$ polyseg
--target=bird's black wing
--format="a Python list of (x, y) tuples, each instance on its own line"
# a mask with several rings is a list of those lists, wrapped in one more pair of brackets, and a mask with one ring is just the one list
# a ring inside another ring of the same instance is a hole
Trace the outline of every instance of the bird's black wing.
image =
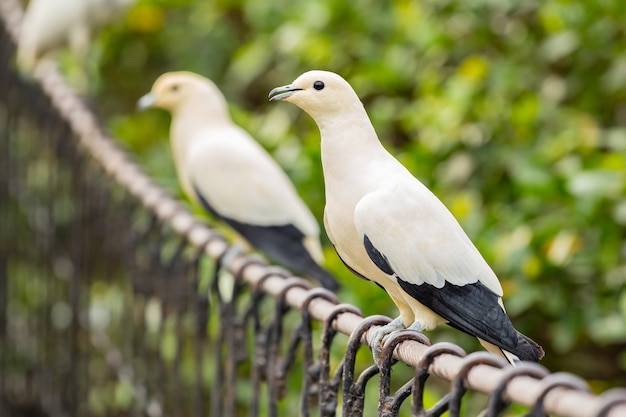
[(330, 290), (335, 291), (339, 289), (339, 284), (335, 278), (315, 261), (304, 245), (304, 235), (298, 228), (291, 224), (262, 226), (245, 223), (220, 215), (207, 201), (196, 187), (196, 193), (202, 205), (210, 214), (226, 223), (241, 235), (252, 245), (263, 252), (271, 259), (296, 273), (305, 275), (317, 280), (324, 287)]
[(386, 256), (376, 249), (366, 234), (364, 240), (364, 246), (370, 258), (379, 269), (389, 275), (395, 275), (401, 288), (419, 302), (448, 321), (451, 326), (459, 330), (494, 344), (514, 353), (518, 343), (518, 333), (514, 328), (510, 320), (498, 302), (499, 296), (479, 281), (469, 284), (458, 286), (447, 282), (441, 289), (426, 283), (416, 284), (405, 281), (396, 274), (388, 261)]

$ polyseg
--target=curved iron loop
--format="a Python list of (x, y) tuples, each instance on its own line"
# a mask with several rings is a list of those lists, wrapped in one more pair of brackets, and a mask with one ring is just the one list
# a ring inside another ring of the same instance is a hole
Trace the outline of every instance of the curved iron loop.
[[(219, 243), (225, 246), (224, 252), (227, 251), (230, 246), (230, 242), (222, 236), (216, 233), (212, 233), (207, 236), (199, 246), (205, 253), (209, 250), (209, 246), (210, 246), (216, 243)], [(188, 233), (187, 236), (190, 236), (194, 231), (193, 227)], [(197, 225), (206, 226), (204, 223), (196, 222)]]
[(391, 371), (392, 366), (396, 361), (393, 357), (396, 347), (401, 343), (407, 340), (412, 340), (423, 344), (430, 347), (432, 344), (428, 338), (422, 333), (406, 329), (402, 330), (396, 331), (387, 336), (381, 352), (380, 361), (382, 368), (380, 372), (381, 376), (381, 386), (386, 385), (387, 390), (381, 390), (380, 394), (386, 397), (389, 396), (390, 390), (390, 385)]
[(355, 363), (358, 350), (366, 333), (374, 326), (380, 326), (388, 324), (391, 320), (389, 317), (381, 315), (373, 315), (363, 319), (350, 335), (346, 349), (343, 371), (343, 410), (342, 415), (351, 416), (357, 416), (362, 415), (363, 409), (365, 384), (370, 377), (376, 374), (377, 366), (368, 369), (360, 384), (354, 384), (355, 368)]
[(378, 366), (374, 365), (370, 365), (370, 366), (364, 369), (359, 375), (354, 385), (358, 391), (364, 391), (369, 380), (378, 374)]
[[(311, 328), (311, 317), (310, 306), (311, 302), (319, 298), (327, 300), (335, 305), (328, 319), (324, 324), (322, 332), (324, 336), (333, 331), (332, 326), (338, 315), (347, 312), (351, 312), (362, 317), (361, 311), (357, 308), (346, 308), (347, 306), (354, 307), (347, 304), (339, 304), (339, 301), (336, 295), (331, 291), (321, 287), (317, 287), (308, 291), (308, 293), (302, 305), (301, 311), (302, 319), (302, 323), (301, 327), (304, 331), (303, 338), (310, 340), (311, 336), (310, 332)], [(311, 359), (312, 357), (312, 350), (311, 352)]]
[[(238, 296), (244, 286), (239, 272), (231, 274), (224, 262), (224, 258), (233, 250), (240, 250), (234, 246), (228, 246), (222, 253), (215, 262), (211, 286), (211, 292), (216, 295), (220, 325), (216, 344), (215, 356), (217, 389), (212, 392), (213, 401), (212, 408), (212, 415), (234, 415), (236, 407), (235, 391), (237, 358), (244, 356), (246, 352), (240, 350), (245, 348), (245, 332), (242, 326), (246, 322), (237, 318), (237, 309), (236, 304)], [(224, 279), (229, 279), (233, 281), (228, 293), (223, 292), (219, 281)], [(239, 271), (259, 261), (253, 257), (247, 257)], [(240, 256), (240, 252), (234, 252), (234, 258)]]
[[(172, 201), (168, 193), (157, 188), (154, 188), (155, 197), (154, 198), (154, 206), (153, 208), (159, 217), (162, 222), (170, 224), (173, 218), (180, 213), (185, 213), (186, 211), (184, 207), (177, 201)], [(139, 166), (137, 166), (137, 171), (141, 172)]]
[(323, 325), (322, 336), (322, 346), (320, 352), (320, 361), (325, 357), (328, 359), (328, 355), (332, 341), (337, 332), (333, 327), (335, 321), (340, 314), (347, 313), (352, 313), (357, 315), (363, 317), (362, 311), (355, 306), (348, 304), (342, 303), (335, 306), (329, 314)]
[(170, 223), (172, 227), (175, 232), (180, 236), (184, 238), (189, 241), (188, 235), (193, 228), (197, 228), (198, 220), (192, 215), (183, 207), (181, 206), (179, 210), (177, 210), (176, 214), (172, 217)]
[(261, 382), (268, 379), (266, 372), (268, 367), (267, 348), (267, 332), (262, 328), (261, 319), (261, 315), (259, 311), (261, 303), (267, 294), (263, 290), (264, 282), (272, 277), (280, 276), (286, 279), (287, 275), (282, 270), (278, 272), (277, 268), (270, 268), (270, 270), (259, 278), (252, 287), (252, 294), (248, 305), (241, 317), (240, 322), (244, 328), (248, 327), (248, 321), (252, 321), (252, 327), (254, 336), (253, 340), (251, 373), (250, 377), (253, 393), (251, 404), (251, 416), (259, 416), (261, 402), (260, 398), (261, 386)]
[(138, 245), (146, 239), (153, 233), (159, 222), (158, 216), (153, 212), (151, 210), (148, 214), (148, 220), (145, 225), (134, 230), (135, 233), (133, 234), (135, 238), (133, 242), (134, 245)]
[(336, 305), (340, 303), (335, 293), (325, 288), (321, 287), (314, 287), (307, 292), (307, 295), (302, 304), (301, 311), (302, 315), (307, 317), (310, 322), (310, 316), (309, 307), (311, 302), (316, 299), (320, 298), (325, 300)]
[[(163, 193), (158, 196), (158, 200), (155, 200), (155, 204), (154, 209), (160, 219), (163, 223), (171, 224), (172, 218), (176, 216), (179, 212), (183, 212), (185, 210), (179, 202), (170, 198), (165, 198), (165, 196), (170, 197), (165, 193)], [(141, 172), (138, 166), (136, 168), (137, 172)], [(159, 189), (154, 192), (159, 194)]]
[[(243, 276), (247, 268), (253, 266), (259, 266), (264, 267), (265, 272), (263, 276), (270, 275), (279, 276), (285, 278), (291, 277), (293, 275), (290, 271), (285, 268), (281, 266), (272, 264), (268, 264), (265, 260), (256, 254), (252, 253), (253, 254), (246, 254), (244, 255), (246, 259), (236, 272), (236, 276), (239, 278), (243, 278)], [(254, 288), (258, 288), (261, 283), (257, 282)]]
[[(262, 288), (266, 280), (270, 278), (270, 277), (274, 277), (278, 276), (287, 279), (290, 275), (286, 269), (277, 266), (273, 266), (267, 269), (270, 269), (258, 279), (253, 286), (253, 291), (258, 292), (262, 292)], [(240, 268), (240, 271), (242, 274), (245, 268)]]
[(416, 369), (412, 389), (412, 416), (426, 417), (427, 416), (438, 416), (448, 410), (450, 394), (448, 394), (441, 399), (433, 406), (426, 411), (424, 404), (424, 398), (425, 384), (430, 375), (429, 368), (438, 356), (444, 354), (448, 354), (460, 357), (466, 357), (466, 352), (460, 346), (447, 342), (439, 342), (429, 347), (424, 353)]
[(286, 300), (287, 293), (293, 288), (300, 288), (308, 291), (312, 289), (312, 286), (310, 282), (302, 278), (295, 276), (288, 276), (285, 280), (283, 288), (280, 290), (275, 303), (274, 325), (279, 327), (282, 331), (282, 317), (287, 313), (289, 306)]
[(410, 394), (410, 390), (401, 391), (394, 396), (390, 396), (392, 363), (398, 362), (393, 357), (393, 353), (398, 345), (407, 340), (412, 340), (423, 344), (430, 347), (432, 344), (428, 338), (422, 333), (412, 330), (405, 329), (391, 333), (386, 339), (381, 351), (380, 362), (382, 366), (380, 370), (378, 413), (379, 417), (396, 416), (402, 403)]
[(293, 275), (286, 278), (284, 286), (279, 293), (277, 297), (277, 304), (283, 305), (283, 310), (289, 307), (286, 301), (286, 297), (289, 290), (296, 287), (309, 291), (313, 288), (312, 284), (308, 281), (302, 278)]
[[(261, 301), (267, 294), (263, 290), (263, 285), (269, 278), (278, 276), (285, 279), (289, 276), (285, 270), (277, 268), (269, 268), (268, 272), (264, 274), (256, 281), (252, 287), (252, 299), (247, 310), (245, 312), (243, 316), (244, 325), (251, 318), (260, 326), (258, 322), (258, 308)], [(255, 334), (259, 334), (257, 333), (258, 328), (255, 326)]]
[(310, 414), (310, 408), (318, 401), (319, 391), (320, 365), (314, 361), (313, 347), (311, 326), (311, 315), (309, 310), (310, 304), (313, 300), (322, 299), (331, 303), (337, 305), (339, 302), (335, 294), (329, 290), (321, 287), (317, 287), (308, 291), (307, 295), (302, 304), (301, 311), (301, 323), (299, 327), (296, 331), (303, 345), (303, 387), (301, 392), (300, 413), (301, 417), (308, 417)]
[[(304, 342), (307, 342), (311, 340), (311, 314), (309, 310), (311, 302), (317, 299), (323, 299), (335, 305), (335, 306), (339, 305), (339, 301), (336, 295), (331, 291), (321, 287), (316, 287), (309, 290), (306, 297), (303, 302), (301, 309), (302, 323), (300, 327), (301, 336)], [(362, 315), (359, 309), (355, 310), (355, 314)], [(311, 362), (313, 356), (312, 351), (310, 353)]]
[[(136, 293), (144, 295), (148, 297), (153, 294), (153, 286), (149, 278), (153, 275), (144, 269), (148, 269), (144, 264), (153, 265), (143, 258), (151, 255), (146, 253), (149, 251), (145, 249), (150, 247), (151, 238), (155, 230), (159, 227), (158, 218), (154, 213), (149, 212), (148, 217), (143, 225), (144, 220), (132, 219), (133, 223), (129, 237), (126, 242), (125, 261), (131, 271), (130, 278), (133, 289)], [(133, 249), (137, 247), (143, 247), (144, 249), (141, 254)]]
[(160, 267), (160, 271), (154, 274), (152, 280), (156, 286), (158, 298), (164, 302), (166, 308), (165, 311), (167, 315), (172, 311), (183, 310), (188, 307), (185, 301), (187, 288), (184, 281), (184, 274), (186, 263), (183, 259), (185, 250), (190, 246), (184, 237), (180, 237), (171, 229), (167, 223), (162, 223), (161, 232), (158, 238), (159, 242), (157, 245), (158, 256)]
[(182, 271), (180, 270), (184, 267), (184, 263), (180, 261), (183, 256), (184, 251), (190, 246), (188, 242), (184, 237), (176, 236), (178, 241), (176, 244), (175, 250), (168, 260), (163, 260), (165, 269), (165, 274), (170, 276), (170, 278), (178, 279), (173, 275), (176, 275)]
[(567, 388), (575, 390), (579, 390), (585, 392), (590, 392), (590, 389), (587, 383), (582, 379), (572, 374), (563, 372), (551, 374), (543, 378), (541, 382), (541, 391), (535, 402), (533, 408), (524, 417), (542, 417), (547, 416), (544, 407), (544, 402), (547, 395), (555, 388)]
[(414, 383), (414, 378), (409, 379), (404, 385), (397, 390), (393, 397), (393, 401), (391, 405), (390, 409), (392, 413), (391, 416), (396, 416), (400, 415), (400, 408), (406, 399), (411, 395), (413, 383)]
[(498, 417), (510, 403), (509, 401), (504, 399), (505, 392), (510, 382), (514, 379), (520, 376), (524, 376), (533, 377), (540, 380), (549, 375), (549, 371), (544, 367), (536, 363), (530, 362), (521, 362), (515, 366), (507, 368), (503, 373), (496, 387), (489, 396), (485, 417)]
[(460, 417), (460, 411), (462, 398), (467, 390), (466, 384), (468, 376), (471, 370), (477, 366), (482, 365), (489, 365), (501, 369), (508, 365), (508, 364), (505, 360), (494, 354), (487, 352), (474, 352), (463, 358), (461, 368), (452, 381), (452, 388), (450, 394), (451, 396), (449, 405), (450, 417)]
[[(397, 346), (401, 343), (407, 340), (412, 340), (430, 347), (433, 343), (422, 333), (412, 330), (405, 329), (403, 330), (396, 331), (387, 336), (383, 345), (380, 358), (380, 362), (383, 366), (384, 369), (381, 370), (381, 378), (389, 378), (391, 373), (391, 367), (394, 362), (393, 355)], [(388, 395), (389, 391), (385, 394)]]
[(320, 412), (320, 417), (330, 417), (335, 415), (335, 411), (337, 407), (338, 390), (340, 382), (340, 376), (343, 372), (343, 359), (340, 363), (337, 368), (336, 376), (331, 380), (330, 375), (330, 351), (332, 342), (337, 332), (334, 328), (334, 322), (340, 314), (351, 313), (363, 317), (362, 312), (355, 306), (343, 303), (335, 306), (330, 312), (323, 324), (322, 337), (322, 341), (319, 353), (319, 370), (320, 374), (319, 378), (320, 392), (319, 398)]
[(158, 220), (154, 231), (149, 235), (149, 239), (146, 243), (146, 255), (149, 263), (143, 267), (146, 274), (143, 278), (143, 282), (150, 294), (159, 298), (164, 306), (164, 311), (168, 311), (170, 302), (169, 291), (165, 287), (168, 281), (168, 277), (164, 273), (163, 267), (165, 263), (163, 259), (163, 253), (162, 249), (168, 237), (166, 227), (167, 225)]
[(612, 409), (616, 406), (622, 404), (626, 404), (626, 388), (614, 388), (605, 392), (600, 396), (601, 404), (597, 412), (596, 417), (607, 417)]
[[(244, 259), (243, 263), (239, 267), (233, 274), (238, 281), (242, 280), (246, 269), (251, 266), (268, 266), (267, 262), (254, 254), (247, 254), (243, 252), (236, 255), (230, 262), (239, 257), (243, 257)], [(228, 269), (228, 265), (223, 265), (224, 256), (228, 253), (228, 249), (220, 256), (219, 261), (222, 268), (227, 267)]]
[(294, 332), (287, 352), (287, 357), (283, 360), (280, 359), (280, 354), (279, 350), (283, 332), (283, 319), (285, 315), (289, 310), (286, 300), (287, 293), (292, 289), (297, 287), (309, 291), (312, 285), (307, 281), (296, 276), (285, 279), (285, 285), (279, 294), (275, 306), (274, 318), (268, 330), (270, 335), (269, 354), (269, 361), (267, 365), (271, 367), (268, 374), (272, 375), (269, 386), (271, 392), (274, 387), (276, 390), (276, 400), (285, 396), (285, 380), (286, 374), (293, 361), (297, 347), (300, 341), (300, 336), (298, 332)]
[(275, 303), (274, 316), (273, 320), (269, 323), (265, 330), (267, 343), (266, 346), (267, 368), (266, 372), (268, 388), (268, 401), (269, 417), (278, 416), (278, 400), (283, 397), (285, 392), (285, 386), (284, 375), (280, 375), (280, 343), (282, 338), (283, 328), (283, 319), (288, 311), (288, 307), (286, 304), (286, 294), (292, 289), (297, 287), (309, 290), (312, 285), (303, 279), (295, 277), (290, 277), (285, 280), (284, 286), (281, 290)]
[(201, 274), (200, 262), (205, 255), (204, 247), (196, 248), (196, 249), (190, 259), (190, 274), (189, 279), (192, 286), (192, 299), (195, 305), (191, 307), (195, 314), (196, 319), (195, 326), (195, 335), (198, 340), (204, 340), (207, 336), (209, 331), (208, 326), (210, 314), (208, 291), (204, 291), (200, 288)]
[[(215, 260), (212, 279), (211, 280), (210, 288), (212, 293), (216, 296), (219, 305), (225, 302), (224, 296), (220, 290), (219, 285), (221, 271), (225, 270), (229, 274), (228, 268), (224, 266), (224, 258), (231, 250), (235, 250), (234, 246), (229, 245), (225, 249)], [(233, 276), (234, 279), (237, 280), (237, 278)]]

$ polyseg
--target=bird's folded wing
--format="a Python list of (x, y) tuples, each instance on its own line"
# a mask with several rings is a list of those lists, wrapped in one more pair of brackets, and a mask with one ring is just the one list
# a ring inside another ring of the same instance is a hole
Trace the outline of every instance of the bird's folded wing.
[(425, 283), (438, 288), (442, 287), (447, 283), (459, 286), (480, 282), (498, 296), (502, 296), (502, 289), (496, 276), (449, 211), (426, 187), (411, 186), (404, 187), (383, 188), (368, 194), (362, 198), (356, 206), (354, 216), (356, 227), (361, 237), (367, 237), (375, 249), (385, 257), (391, 269), (406, 282), (419, 285)]
[[(189, 152), (187, 158), (187, 168), (183, 175), (188, 175), (194, 187), (219, 215), (239, 222), (260, 226), (293, 225), (305, 234), (318, 234), (319, 227), (299, 196), (286, 175), (276, 163), (253, 139), (245, 140), (238, 136), (246, 133), (237, 129), (219, 133), (231, 136), (218, 141), (214, 140), (201, 141), (196, 138), (196, 142)], [(210, 131), (203, 134), (210, 135)]]
[(455, 328), (500, 346), (514, 348), (517, 342), (517, 334), (500, 303), (501, 287), (496, 277), (453, 217), (439, 201), (413, 191), (387, 190), (383, 189), (366, 195), (355, 208), (355, 224), (363, 239), (363, 243), (370, 258), (383, 272), (395, 276), (400, 287), (413, 298), (447, 320)]
[(518, 334), (499, 301), (499, 297), (479, 281), (461, 286), (454, 285), (448, 282), (441, 288), (436, 288), (426, 283), (419, 285), (409, 283), (398, 277), (398, 283), (402, 289), (412, 297), (448, 321), (449, 325), (466, 333), (511, 351), (515, 352), (518, 345)]

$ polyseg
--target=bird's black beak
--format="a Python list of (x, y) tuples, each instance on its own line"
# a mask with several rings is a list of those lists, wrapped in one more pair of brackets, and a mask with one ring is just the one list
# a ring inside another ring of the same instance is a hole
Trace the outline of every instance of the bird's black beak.
[(283, 100), (291, 96), (298, 91), (304, 90), (296, 87), (291, 84), (283, 86), (274, 88), (270, 92), (268, 96), (269, 101)]

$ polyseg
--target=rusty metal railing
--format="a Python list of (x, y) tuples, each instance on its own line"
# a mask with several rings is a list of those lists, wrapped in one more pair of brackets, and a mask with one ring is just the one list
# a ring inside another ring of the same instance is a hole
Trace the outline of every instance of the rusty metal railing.
[[(0, 239), (3, 247), (0, 261), (0, 415), (137, 415), (160, 416), (311, 415), (334, 416), (339, 408), (343, 415), (393, 415), (437, 416), (448, 410), (451, 416), (461, 415), (467, 390), (486, 394), (485, 415), (498, 416), (513, 402), (523, 415), (540, 416), (547, 413), (565, 417), (626, 416), (626, 392), (619, 388), (598, 396), (591, 394), (583, 381), (571, 374), (551, 374), (538, 364), (526, 364), (513, 368), (485, 352), (466, 354), (460, 347), (445, 342), (432, 345), (426, 337), (410, 331), (399, 332), (387, 340), (382, 352), (382, 369), (356, 358), (360, 347), (370, 341), (373, 329), (390, 321), (384, 316), (363, 317), (356, 307), (340, 303), (333, 294), (244, 253), (226, 261), (222, 258), (230, 246), (224, 237), (195, 218), (182, 204), (157, 185), (100, 127), (97, 119), (81, 99), (74, 95), (53, 66), (42, 66), (32, 82), (25, 81), (11, 68), (21, 11), (14, 0), (0, 0), (1, 31), (0, 36), (0, 214), (7, 220)], [(426, 388), (449, 381), (449, 390), (433, 405), (425, 397)], [(397, 361), (413, 367), (406, 379), (407, 372), (390, 372)], [(350, 336), (345, 347), (334, 340), (339, 333)], [(378, 398), (368, 389), (378, 383)]]

